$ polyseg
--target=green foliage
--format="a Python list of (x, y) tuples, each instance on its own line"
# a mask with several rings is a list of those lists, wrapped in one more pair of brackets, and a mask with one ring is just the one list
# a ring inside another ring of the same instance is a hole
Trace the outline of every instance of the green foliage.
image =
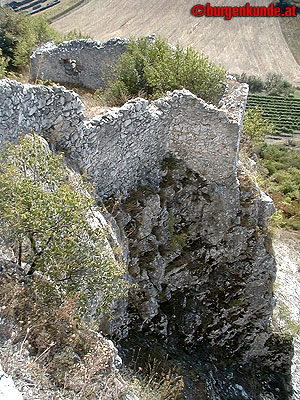
[(1, 156), (0, 163), (0, 215), (2, 236), (17, 244), (16, 249), (18, 263), (21, 268), (24, 262), (28, 265), (26, 272), (27, 280), (37, 292), (41, 300), (59, 305), (67, 298), (75, 297), (79, 299), (83, 311), (88, 301), (96, 295), (101, 297), (101, 311), (108, 310), (111, 301), (124, 293), (125, 283), (120, 278), (125, 271), (111, 256), (106, 245), (106, 235), (98, 218), (90, 186), (64, 166), (62, 156), (53, 154), (37, 134), (25, 137), (19, 145), (9, 146)]
[(236, 79), (240, 82), (248, 83), (249, 87), (250, 93), (259, 93), (264, 92), (264, 94), (272, 96), (281, 96), (288, 97), (293, 95), (295, 90), (292, 84), (287, 81), (283, 79), (281, 74), (273, 73), (268, 73), (265, 81), (261, 78), (257, 76), (253, 75), (248, 75), (245, 73), (240, 74), (235, 74)]
[(242, 75), (236, 74), (235, 75), (235, 76), (239, 82), (247, 83), (249, 86), (249, 88), (250, 92), (254, 93), (261, 92), (264, 90), (264, 82), (261, 78), (254, 75), (248, 75), (245, 73), (240, 74)]
[(53, 82), (52, 80), (46, 79), (44, 77), (44, 73), (42, 72), (39, 79), (38, 79), (36, 83), (39, 85), (50, 86), (55, 86), (53, 85), (59, 86), (59, 83)]
[(294, 89), (292, 84), (291, 84), (287, 81), (282, 79), (282, 75), (280, 74), (273, 73), (269, 73), (266, 78), (265, 85), (265, 89), (268, 95), (283, 96), (287, 97), (293, 94), (294, 93)]
[(33, 18), (21, 13), (17, 13), (8, 8), (2, 7), (0, 10), (0, 45), (5, 56), (11, 59), (10, 67), (27, 65), (29, 61), (29, 57), (34, 48), (46, 41), (53, 39), (57, 39), (58, 35), (52, 27), (50, 27), (45, 18), (41, 16)]
[(245, 113), (243, 129), (243, 134), (249, 136), (254, 143), (258, 143), (263, 141), (266, 135), (274, 133), (275, 129), (274, 125), (267, 120), (263, 118), (263, 110), (259, 106), (255, 106), (255, 107), (247, 109)]
[(61, 35), (52, 28), (45, 17), (41, 15), (32, 17), (20, 12), (17, 13), (6, 7), (2, 7), (0, 10), (0, 45), (4, 56), (10, 58), (9, 69), (13, 69), (15, 67), (28, 67), (29, 63), (29, 58), (34, 49), (40, 45), (50, 40), (54, 40), (56, 43), (77, 38), (86, 38), (81, 33), (74, 30), (64, 35)]
[(288, 150), (283, 147), (276, 145), (268, 145), (264, 144), (258, 148), (259, 164), (261, 184), (264, 190), (270, 194), (274, 201), (276, 207), (279, 212), (275, 222), (282, 227), (288, 227), (296, 230), (300, 230), (300, 156), (300, 150)]
[(22, 33), (22, 26), (24, 19), (24, 14), (18, 14), (14, 12), (10, 9), (3, 7), (0, 10), (0, 47), (2, 51), (3, 56), (12, 60), (14, 56), (14, 51), (18, 42), (19, 38)]
[(223, 85), (220, 81), (225, 80), (225, 70), (209, 61), (207, 57), (190, 48), (184, 49), (179, 46), (173, 48), (168, 45), (167, 41), (161, 38), (157, 38), (153, 41), (146, 37), (130, 40), (126, 51), (121, 57), (115, 72), (115, 79), (111, 81), (109, 89), (106, 93), (106, 97), (111, 103), (118, 104), (123, 103), (125, 99), (142, 95), (152, 99), (158, 98), (167, 92), (165, 91), (186, 88), (198, 96), (209, 102), (217, 103), (222, 95), (223, 91)]
[(0, 47), (0, 79), (1, 79), (5, 78), (7, 74), (8, 60), (8, 59), (2, 56), (2, 50)]
[(33, 50), (41, 44), (50, 40), (59, 40), (59, 36), (55, 30), (49, 25), (45, 17), (40, 16), (33, 18), (25, 17), (24, 22), (22, 25), (22, 32), (15, 49), (14, 54), (14, 64), (17, 66), (23, 66), (29, 64), (29, 58)]
[(68, 41), (76, 39), (86, 39), (90, 38), (90, 35), (84, 34), (81, 32), (75, 29), (73, 30), (68, 32), (59, 38), (58, 42)]

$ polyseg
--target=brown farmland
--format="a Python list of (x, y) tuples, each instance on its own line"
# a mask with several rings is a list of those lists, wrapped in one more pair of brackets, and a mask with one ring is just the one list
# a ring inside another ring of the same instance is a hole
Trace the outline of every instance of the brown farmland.
[[(300, 84), (300, 68), (289, 48), (285, 40), (280, 27), (279, 18), (253, 17), (236, 17), (229, 21), (222, 18), (195, 17), (191, 13), (191, 7), (201, 2), (192, 0), (98, 0), (90, 0), (86, 4), (61, 18), (53, 23), (54, 27), (63, 32), (73, 29), (78, 29), (103, 42), (112, 37), (126, 37), (150, 34), (154, 32), (168, 39), (171, 44), (179, 43), (185, 46), (190, 45), (199, 51), (203, 52), (216, 62), (222, 64), (232, 73), (240, 73), (244, 71), (249, 74), (254, 74), (265, 77), (268, 72), (280, 73), (288, 80)], [(235, 6), (244, 5), (247, 1), (237, 0), (211, 0), (211, 5), (230, 5)], [(269, 5), (270, 0), (251, 0), (251, 6), (260, 5)]]

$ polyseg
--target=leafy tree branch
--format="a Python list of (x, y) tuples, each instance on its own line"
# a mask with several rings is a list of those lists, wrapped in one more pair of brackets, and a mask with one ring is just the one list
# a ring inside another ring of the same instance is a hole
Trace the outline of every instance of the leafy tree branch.
[(54, 291), (57, 304), (63, 302), (65, 297), (80, 296), (82, 310), (93, 296), (101, 296), (101, 311), (108, 310), (112, 300), (126, 293), (126, 284), (123, 278), (124, 269), (114, 258), (108, 245), (105, 231), (97, 217), (98, 211), (94, 205), (93, 188), (65, 167), (62, 155), (54, 155), (49, 149), (43, 139), (36, 135), (27, 135), (18, 146), (9, 145), (0, 157), (0, 219), (2, 236), (18, 244), (16, 257), (20, 266), (24, 263), (28, 266), (23, 271), (31, 281), (32, 287), (39, 293), (40, 297), (52, 301)]

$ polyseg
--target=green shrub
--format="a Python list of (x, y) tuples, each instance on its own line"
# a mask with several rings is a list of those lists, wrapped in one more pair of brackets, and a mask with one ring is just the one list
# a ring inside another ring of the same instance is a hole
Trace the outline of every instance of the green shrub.
[(265, 82), (260, 77), (253, 75), (248, 75), (245, 73), (240, 74), (233, 74), (239, 82), (244, 82), (249, 85), (249, 89), (251, 93), (259, 93), (263, 92), (271, 96), (276, 96), (293, 97), (295, 91), (295, 87), (290, 83), (282, 78), (282, 74), (272, 73), (268, 73)]
[(29, 66), (29, 62), (30, 56), (34, 49), (40, 45), (50, 40), (54, 40), (56, 43), (77, 38), (86, 38), (81, 33), (74, 30), (64, 35), (62, 35), (55, 31), (49, 24), (47, 20), (44, 16), (28, 16), (21, 12), (17, 13), (7, 7), (0, 7), (0, 47), (3, 53), (3, 56), (7, 57), (10, 61), (8, 66), (10, 71), (16, 68), (25, 68)]
[(266, 78), (265, 83), (265, 89), (268, 95), (290, 97), (288, 96), (293, 95), (294, 91), (293, 85), (291, 84), (287, 81), (282, 79), (282, 75), (280, 74), (273, 73), (269, 73)]
[(24, 66), (29, 64), (29, 58), (34, 49), (38, 47), (39, 45), (48, 41), (53, 40), (58, 41), (59, 37), (58, 33), (49, 25), (45, 17), (39, 16), (34, 18), (24, 17), (24, 20), (22, 24), (21, 35), (16, 46), (14, 53), (14, 64), (17, 66)]
[(14, 52), (18, 42), (22, 34), (22, 27), (24, 22), (25, 16), (21, 13), (16, 13), (10, 9), (3, 6), (0, 10), (0, 47), (2, 51), (3, 56), (12, 60), (14, 56)]
[(83, 33), (75, 29), (71, 31), (70, 31), (63, 35), (59, 37), (57, 43), (65, 41), (68, 41), (76, 39), (87, 39), (91, 37), (90, 35), (86, 34)]
[(1, 79), (5, 78), (7, 74), (7, 70), (8, 64), (9, 63), (8, 59), (2, 56), (2, 50), (0, 47), (0, 79)]
[(109, 102), (118, 105), (122, 104), (124, 99), (142, 95), (151, 99), (155, 99), (165, 94), (167, 90), (172, 90), (185, 88), (189, 90), (206, 101), (217, 104), (223, 93), (224, 86), (220, 81), (225, 80), (225, 70), (209, 61), (207, 57), (190, 48), (184, 49), (178, 45), (175, 49), (168, 45), (167, 41), (161, 38), (157, 38), (153, 41), (146, 37), (135, 40), (133, 38), (129, 43), (126, 51), (120, 59), (115, 71), (115, 79), (111, 79), (110, 86), (105, 95)]
[[(108, 311), (112, 300), (123, 294), (126, 286), (124, 281), (120, 278), (124, 272), (123, 267), (114, 261), (106, 245), (106, 234), (98, 220), (91, 187), (64, 166), (62, 155), (54, 155), (37, 135), (29, 135), (24, 138), (19, 145), (9, 146), (1, 156), (0, 161), (0, 225), (2, 237), (9, 241), (15, 249), (16, 258), (25, 280), (38, 295), (41, 301), (58, 306), (69, 298), (77, 298), (83, 312), (88, 301), (93, 299), (95, 295), (101, 300), (100, 311)], [(26, 262), (27, 268), (23, 267)]]
[(264, 90), (264, 82), (261, 78), (254, 75), (248, 75), (245, 73), (240, 74), (242, 75), (236, 74), (234, 74), (234, 75), (239, 82), (243, 82), (248, 84), (250, 92), (254, 93), (261, 92)]
[(253, 143), (257, 143), (262, 142), (267, 134), (274, 134), (275, 128), (273, 124), (263, 117), (263, 110), (260, 106), (255, 106), (247, 109), (245, 113), (243, 128), (243, 134), (251, 138)]

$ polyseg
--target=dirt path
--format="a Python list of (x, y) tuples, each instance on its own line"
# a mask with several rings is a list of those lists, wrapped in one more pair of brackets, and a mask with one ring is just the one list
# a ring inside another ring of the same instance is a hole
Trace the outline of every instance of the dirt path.
[[(103, 41), (112, 37), (125, 37), (156, 33), (165, 37), (173, 44), (192, 45), (195, 49), (208, 55), (216, 62), (225, 65), (230, 72), (245, 72), (264, 76), (269, 72), (281, 73), (288, 80), (300, 83), (300, 68), (289, 49), (281, 31), (278, 18), (234, 18), (228, 22), (222, 18), (194, 17), (190, 11), (193, 5), (198, 3), (194, 0), (152, 0), (147, 2), (143, 0), (125, 0), (121, 2), (117, 0), (90, 0), (89, 2), (53, 24), (54, 27), (63, 32), (76, 28), (83, 32), (91, 34), (94, 38)], [(211, 0), (211, 5), (244, 5), (246, 1), (240, 0), (231, 1), (218, 0)], [(252, 0), (250, 5), (269, 5), (269, 0)]]

